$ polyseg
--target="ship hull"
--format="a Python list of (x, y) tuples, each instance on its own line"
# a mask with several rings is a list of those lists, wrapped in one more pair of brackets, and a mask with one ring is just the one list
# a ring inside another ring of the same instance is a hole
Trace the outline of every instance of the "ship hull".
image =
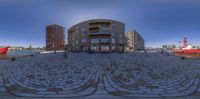
[(196, 50), (197, 49), (192, 49), (188, 50), (177, 50), (173, 52), (178, 56), (189, 58), (200, 58), (200, 49)]
[(193, 49), (189, 50), (180, 50), (174, 51), (175, 53), (179, 54), (183, 53), (181, 54), (200, 54), (200, 49), (196, 50)]
[(0, 54), (7, 54), (9, 47), (4, 47), (6, 48), (0, 48)]

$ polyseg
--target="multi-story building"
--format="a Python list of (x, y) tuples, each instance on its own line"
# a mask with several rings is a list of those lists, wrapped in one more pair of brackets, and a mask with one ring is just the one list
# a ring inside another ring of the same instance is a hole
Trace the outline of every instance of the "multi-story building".
[(133, 31), (132, 31), (125, 33), (126, 39), (126, 50), (127, 52), (138, 51), (144, 50), (144, 40), (142, 36), (137, 32), (135, 30)]
[(171, 50), (176, 48), (176, 45), (164, 45), (162, 46), (163, 50)]
[(62, 50), (64, 49), (65, 37), (64, 33), (65, 29), (64, 27), (54, 24), (52, 25), (50, 25), (46, 27), (46, 50)]
[(68, 44), (69, 48), (67, 48), (71, 51), (83, 51), (102, 52), (124, 52), (125, 48), (125, 24), (121, 22), (113, 20), (107, 19), (92, 19), (94, 20), (90, 20), (79, 23), (75, 25), (68, 29)]

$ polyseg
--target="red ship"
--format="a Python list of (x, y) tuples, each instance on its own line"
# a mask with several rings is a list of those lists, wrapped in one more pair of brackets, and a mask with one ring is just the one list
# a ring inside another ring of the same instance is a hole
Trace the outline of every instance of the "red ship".
[(176, 55), (181, 56), (188, 58), (200, 58), (200, 49), (191, 48), (193, 47), (190, 45), (188, 45), (188, 42), (186, 37), (185, 36), (183, 43), (183, 47), (178, 48), (180, 49), (175, 49), (174, 52)]
[(0, 48), (0, 54), (7, 54), (9, 47), (3, 47), (5, 48)]

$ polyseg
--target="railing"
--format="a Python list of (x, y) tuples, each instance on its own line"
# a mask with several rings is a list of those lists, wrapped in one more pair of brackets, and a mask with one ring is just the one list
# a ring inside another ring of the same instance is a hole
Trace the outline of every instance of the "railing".
[(97, 33), (92, 33), (88, 35), (91, 36), (96, 36), (100, 35), (107, 36), (111, 36), (111, 34), (110, 33), (100, 32), (95, 32)]

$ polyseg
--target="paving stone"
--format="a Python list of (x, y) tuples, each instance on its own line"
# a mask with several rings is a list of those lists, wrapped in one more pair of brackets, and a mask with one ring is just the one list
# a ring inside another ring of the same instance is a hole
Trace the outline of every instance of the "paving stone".
[(147, 53), (145, 54), (141, 53), (119, 54), (115, 53), (109, 54), (99, 54), (75, 53), (68, 53), (70, 54), (67, 60), (63, 59), (62, 54), (50, 54), (36, 55), (30, 58), (21, 58), (14, 62), (6, 61), (0, 62), (0, 94), (4, 95), (8, 94), (7, 91), (8, 91), (15, 95), (30, 97), (73, 97), (91, 95), (104, 95), (109, 93), (113, 95), (125, 97), (172, 97), (190, 95), (194, 94), (196, 95), (200, 95), (200, 88), (199, 83), (200, 73), (199, 60), (187, 60), (183, 61), (176, 57), (172, 55), (170, 57), (166, 57), (157, 53)]

